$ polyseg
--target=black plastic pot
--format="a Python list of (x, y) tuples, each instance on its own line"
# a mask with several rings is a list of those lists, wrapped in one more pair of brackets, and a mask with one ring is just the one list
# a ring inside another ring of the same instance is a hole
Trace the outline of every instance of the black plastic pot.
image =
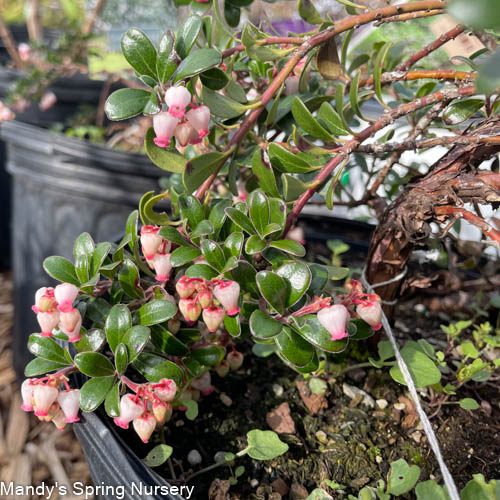
[[(137, 457), (104, 417), (97, 413), (83, 413), (80, 423), (73, 424), (73, 429), (81, 444), (89, 466), (94, 486), (101, 486), (101, 491), (96, 490), (96, 500), (116, 500), (117, 494), (125, 500), (185, 500), (179, 495), (164, 494), (170, 490), (170, 485), (161, 477), (143, 463)], [(156, 491), (150, 487), (156, 487), (157, 494), (144, 494), (145, 491)], [(123, 498), (118, 487), (123, 488)], [(141, 487), (143, 494), (139, 493)]]
[(7, 145), (7, 170), (12, 176), (12, 248), (14, 279), (14, 304), (15, 308), (13, 334), (14, 367), (18, 377), (22, 378), (25, 364), (31, 359), (26, 347), (28, 336), (38, 329), (35, 315), (30, 312), (36, 290), (40, 287), (48, 285), (51, 281), (42, 268), (43, 259), (51, 255), (61, 255), (72, 259), (74, 239), (83, 232), (89, 232), (96, 241), (116, 241), (123, 234), (126, 218), (137, 206), (141, 196), (147, 191), (158, 190), (157, 179), (164, 174), (144, 155), (116, 151), (15, 121), (3, 123), (0, 129), (0, 137)]

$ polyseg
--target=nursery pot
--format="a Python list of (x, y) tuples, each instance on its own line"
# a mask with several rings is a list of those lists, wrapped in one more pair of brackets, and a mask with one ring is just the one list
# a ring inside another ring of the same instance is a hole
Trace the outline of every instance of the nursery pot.
[[(81, 413), (81, 422), (74, 425), (74, 430), (81, 444), (89, 466), (94, 485), (99, 485), (103, 488), (100, 492), (96, 491), (96, 498), (100, 500), (116, 500), (116, 486), (124, 486), (124, 500), (154, 500), (158, 499), (177, 500), (185, 500), (182, 496), (169, 494), (171, 486), (150, 468), (146, 466), (124, 441), (120, 435), (124, 431), (119, 431), (101, 409), (93, 413)], [(304, 229), (307, 242), (308, 252), (312, 258), (316, 256), (315, 250), (321, 247), (326, 248), (325, 244), (328, 239), (340, 239), (349, 244), (351, 248), (349, 258), (363, 258), (366, 254), (374, 226), (366, 223), (326, 216), (305, 214), (301, 216), (299, 223)], [(140, 496), (137, 491), (140, 486), (143, 491), (153, 491), (151, 487), (157, 487), (157, 494)], [(195, 489), (193, 493), (195, 498), (204, 498), (206, 493)], [(110, 487), (106, 493), (105, 486)], [(136, 489), (131, 489), (133, 483)]]
[(73, 244), (76, 237), (83, 232), (89, 232), (96, 241), (115, 241), (122, 237), (126, 220), (130, 212), (136, 208), (141, 197), (145, 192), (158, 189), (158, 178), (164, 174), (144, 155), (116, 151), (15, 121), (2, 124), (0, 135), (7, 145), (7, 170), (12, 176), (12, 220), (11, 225), (14, 291), (14, 314), (13, 339), (14, 367), (19, 378), (23, 376), (24, 366), (32, 358), (25, 346), (30, 334), (39, 330), (35, 315), (30, 311), (36, 289), (51, 284), (51, 280), (42, 267), (43, 260), (50, 255), (60, 255), (73, 260)]

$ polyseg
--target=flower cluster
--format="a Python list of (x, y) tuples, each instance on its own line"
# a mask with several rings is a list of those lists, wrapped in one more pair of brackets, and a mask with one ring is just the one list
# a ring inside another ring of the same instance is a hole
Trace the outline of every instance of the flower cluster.
[(124, 429), (128, 429), (131, 421), (134, 429), (144, 443), (148, 442), (150, 437), (155, 429), (162, 426), (171, 419), (172, 411), (172, 407), (170, 403), (175, 399), (177, 388), (175, 381), (170, 379), (162, 378), (159, 383), (144, 384), (138, 385), (127, 380), (126, 382), (128, 387), (134, 390), (135, 394), (127, 393), (120, 398), (119, 409), (120, 415), (114, 419), (114, 423), (118, 426)]
[[(29, 412), (34, 411), (35, 415), (41, 420), (47, 422), (52, 421), (59, 430), (63, 430), (66, 424), (80, 421), (78, 416), (80, 391), (77, 389), (71, 389), (65, 376), (56, 374), (37, 379), (35, 378), (25, 380), (22, 384), (21, 391), (23, 403), (21, 407), (24, 411)], [(60, 390), (61, 383), (64, 384), (64, 390)]]
[[(191, 93), (183, 86), (175, 86), (169, 88), (165, 93), (165, 102), (168, 109), (157, 114), (153, 118), (153, 126), (156, 136), (154, 140), (155, 144), (160, 147), (169, 147), (173, 135), (179, 145), (183, 147), (189, 144), (198, 144), (209, 132), (208, 128), (210, 119), (210, 109), (206, 106), (197, 106), (191, 102)], [(186, 111), (188, 105), (190, 109)]]
[(32, 310), (37, 314), (37, 319), (42, 331), (41, 334), (46, 337), (52, 337), (54, 329), (58, 328), (67, 335), (70, 342), (76, 342), (81, 339), (80, 328), (81, 330), (82, 319), (80, 311), (72, 306), (79, 292), (78, 286), (68, 283), (62, 283), (54, 288), (48, 287), (43, 287), (38, 290), (35, 296), (35, 305), (32, 306)]
[(160, 227), (149, 225), (141, 227), (141, 234), (140, 238), (142, 251), (150, 268), (155, 271), (157, 281), (161, 282), (165, 282), (169, 280), (170, 274), (172, 267), (170, 260), (171, 243), (163, 237), (159, 235)]
[[(223, 321), (225, 314), (232, 316), (237, 315), (240, 311), (238, 304), (240, 292), (240, 287), (237, 282), (229, 280), (221, 280), (217, 279), (207, 280), (200, 278), (190, 278), (183, 276), (178, 281), (176, 285), (176, 289), (180, 297), (179, 304), (179, 309), (186, 321), (191, 324), (197, 321), (201, 314), (209, 332), (215, 332), (219, 327)], [(215, 300), (220, 304), (218, 306)]]
[(0, 102), (0, 122), (5, 121), (11, 120), (15, 118), (15, 115), (13, 111), (1, 101)]

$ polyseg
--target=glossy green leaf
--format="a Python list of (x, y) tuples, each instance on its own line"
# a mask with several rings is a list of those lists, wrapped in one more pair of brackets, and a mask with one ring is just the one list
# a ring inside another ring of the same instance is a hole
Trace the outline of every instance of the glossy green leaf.
[(114, 367), (107, 357), (97, 352), (83, 352), (76, 355), (74, 359), (74, 363), (83, 374), (92, 377), (102, 377), (112, 375), (114, 374)]
[(296, 201), (308, 188), (307, 184), (295, 177), (291, 175), (286, 174), (282, 174), (282, 182), (284, 198), (286, 202)]
[(80, 256), (85, 256), (88, 258), (92, 257), (95, 247), (94, 242), (92, 238), (87, 232), (81, 234), (76, 238), (73, 249), (73, 254), (76, 260)]
[(118, 374), (122, 374), (126, 371), (128, 364), (128, 356), (127, 347), (123, 343), (119, 343), (117, 347), (115, 353), (115, 362), (116, 370)]
[[(130, 328), (122, 337), (121, 342), (127, 347), (128, 361), (130, 362), (134, 361), (143, 349), (149, 340), (150, 336), (150, 330), (145, 326), (137, 325)], [(154, 302), (168, 302), (160, 300)], [(175, 307), (172, 303), (172, 307), (176, 308)], [(155, 304), (153, 302), (149, 304)]]
[(99, 351), (104, 345), (106, 341), (106, 337), (104, 331), (99, 328), (92, 328), (86, 332), (86, 334), (82, 336), (82, 339), (74, 344), (78, 352), (95, 351)]
[(173, 356), (179, 356), (186, 355), (189, 351), (188, 347), (186, 346), (184, 342), (175, 336), (162, 326), (156, 324), (151, 331), (151, 341), (155, 347), (164, 353)]
[(52, 372), (68, 366), (68, 362), (64, 363), (59, 363), (41, 358), (35, 358), (28, 363), (25, 368), (24, 373), (25, 377), (34, 377)]
[(197, 238), (201, 236), (213, 235), (214, 233), (214, 228), (212, 224), (209, 220), (203, 220), (198, 224), (194, 230), (190, 235), (192, 239)]
[(260, 339), (269, 339), (278, 335), (282, 331), (283, 324), (273, 318), (264, 311), (260, 309), (257, 309), (251, 314), (249, 323), (251, 334)]
[(250, 219), (242, 212), (236, 208), (232, 207), (225, 208), (225, 211), (227, 216), (238, 226), (247, 233), (251, 235), (257, 233)]
[(218, 272), (211, 267), (206, 264), (194, 264), (187, 269), (185, 273), (187, 277), (194, 278), (203, 278), (209, 280), (216, 278), (218, 276)]
[(266, 248), (267, 244), (266, 242), (256, 235), (252, 235), (246, 240), (245, 245), (245, 252), (249, 255), (254, 255), (261, 252)]
[(307, 173), (317, 169), (319, 167), (314, 167), (305, 160), (296, 154), (294, 154), (277, 144), (271, 143), (269, 146), (268, 150), (270, 161), (273, 167), (283, 172), (296, 173)]
[(205, 366), (216, 366), (224, 358), (225, 352), (223, 348), (217, 345), (212, 344), (195, 349), (191, 353), (192, 358), (199, 362), (201, 364)]
[(158, 52), (156, 60), (156, 68), (159, 81), (164, 84), (167, 83), (177, 68), (177, 63), (174, 50), (173, 52), (174, 37), (171, 33), (167, 33), (162, 36), (158, 46)]
[(443, 121), (448, 125), (457, 125), (467, 120), (481, 109), (484, 105), (484, 99), (467, 99), (463, 100), (457, 101), (448, 106), (443, 113)]
[(196, 197), (188, 195), (181, 195), (178, 199), (178, 207), (181, 213), (181, 218), (187, 220), (189, 226), (192, 230), (196, 228), (201, 221), (204, 220), (204, 212), (200, 202)]
[(160, 86), (155, 86), (153, 90), (150, 93), (149, 99), (143, 109), (143, 113), (146, 115), (155, 115), (161, 111), (161, 106), (159, 102), (157, 92)]
[(165, 444), (161, 444), (154, 447), (147, 455), (144, 459), (144, 463), (149, 467), (157, 467), (165, 463), (169, 459), (173, 452), (173, 448), (170, 446)]
[(382, 92), (381, 76), (383, 69), (385, 61), (394, 42), (387, 42), (379, 51), (375, 60), (374, 65), (374, 71), (373, 75), (374, 81), (374, 87), (376, 95), (379, 101), (384, 107), (386, 106), (383, 99)]
[(180, 247), (174, 250), (171, 255), (171, 265), (174, 267), (179, 267), (184, 265), (192, 261), (201, 255), (200, 249), (193, 247), (189, 246), (183, 246), (185, 247)]
[(56, 256), (52, 256), (46, 258), (43, 262), (43, 267), (46, 272), (52, 277), (59, 281), (73, 284), (79, 286), (80, 284), (75, 271), (75, 266), (67, 259), (63, 257)]
[(191, 14), (184, 22), (177, 32), (175, 43), (175, 50), (181, 59), (184, 59), (190, 52), (198, 36), (202, 26), (202, 20), (200, 16), (196, 14)]
[(280, 334), (275, 339), (276, 344), (277, 344), (282, 355), (291, 363), (295, 366), (302, 367), (307, 365), (313, 358), (315, 352), (313, 346), (302, 337), (296, 333), (290, 328), (284, 325)]
[(271, 196), (278, 197), (280, 196), (277, 186), (275, 176), (272, 168), (264, 157), (264, 151), (258, 147), (254, 153), (252, 159), (252, 170), (259, 180), (259, 183), (265, 193)]
[(147, 75), (153, 78), (157, 78), (156, 69), (156, 61), (157, 55), (155, 47), (145, 33), (136, 28), (131, 28), (122, 36), (121, 43), (122, 52), (125, 58), (138, 74), (143, 75)]
[(232, 278), (240, 284), (241, 289), (245, 291), (250, 293), (254, 297), (260, 297), (260, 293), (256, 283), (256, 275), (257, 273), (254, 267), (249, 263), (243, 260), (238, 263), (238, 267), (231, 271)]
[(193, 193), (211, 174), (213, 174), (218, 167), (225, 162), (230, 153), (212, 152), (200, 155), (193, 158), (187, 162), (183, 175), (183, 183), (186, 189), (186, 193), (189, 194)]
[(320, 349), (332, 353), (338, 353), (343, 351), (347, 346), (348, 342), (348, 338), (332, 341), (329, 333), (319, 322), (316, 315), (309, 315), (303, 317), (299, 323), (298, 330), (306, 340)]
[(158, 299), (145, 304), (140, 307), (137, 313), (139, 322), (141, 325), (146, 326), (162, 323), (174, 317), (177, 311), (177, 307), (169, 301), (164, 299)]
[(312, 115), (303, 102), (297, 97), (295, 97), (292, 106), (292, 113), (295, 120), (300, 127), (307, 133), (322, 140), (333, 141), (334, 139), (319, 123)]
[(180, 234), (179, 230), (172, 226), (164, 226), (159, 230), (159, 235), (172, 242), (178, 245), (183, 246), (188, 246), (189, 242)]
[(107, 242), (102, 242), (97, 245), (92, 255), (92, 263), (91, 267), (93, 275), (97, 274), (100, 268), (103, 264), (105, 260), (111, 249), (111, 243)]
[(141, 114), (150, 99), (150, 91), (146, 90), (131, 88), (124, 88), (116, 91), (111, 94), (106, 101), (104, 109), (109, 120), (114, 121), (124, 120)]
[(202, 99), (204, 104), (209, 107), (212, 114), (224, 120), (234, 118), (239, 116), (246, 112), (246, 106), (226, 96), (220, 94), (206, 87), (202, 87)]
[[(361, 75), (361, 71), (358, 71), (355, 76), (352, 80), (350, 85), (349, 94), (349, 98), (352, 111), (363, 120), (368, 121), (361, 112), (359, 104), (360, 99), (359, 96), (359, 86)], [(347, 131), (343, 134), (346, 135)], [(342, 121), (341, 126), (342, 128)]]
[(64, 353), (64, 349), (52, 338), (45, 337), (40, 334), (30, 334), (28, 342), (28, 348), (31, 353), (40, 358), (65, 365), (67, 365), (68, 361)]
[(256, 278), (257, 285), (262, 295), (268, 303), (272, 307), (280, 314), (283, 315), (285, 311), (287, 290), (285, 281), (277, 274), (271, 271), (261, 271), (257, 273)]
[(129, 259), (125, 259), (122, 265), (118, 274), (118, 278), (120, 285), (127, 295), (133, 298), (141, 298), (144, 296), (144, 292), (140, 286), (140, 281), (139, 272), (136, 265)]
[(205, 239), (200, 243), (200, 247), (203, 255), (207, 263), (218, 271), (222, 271), (224, 267), (226, 261), (223, 250), (221, 248), (217, 243), (209, 239)]
[(233, 4), (228, 0), (224, 0), (224, 17), (229, 26), (236, 28), (240, 22), (241, 10), (239, 7)]
[(471, 28), (484, 29), (498, 29), (500, 26), (500, 12), (496, 0), (474, 0), (474, 2), (467, 0), (450, 0), (447, 9), (448, 13), (458, 21)]
[(244, 235), (240, 232), (232, 232), (226, 239), (224, 243), (223, 249), (225, 254), (228, 258), (232, 256), (239, 260), (240, 257), (244, 240)]
[(224, 326), (225, 328), (232, 337), (239, 337), (241, 334), (241, 325), (239, 315), (233, 316), (227, 316), (227, 314), (224, 318)]
[(107, 340), (110, 347), (113, 352), (118, 344), (120, 343), (122, 338), (125, 333), (132, 325), (132, 321), (130, 312), (126, 305), (122, 304), (117, 304), (111, 308), (111, 309), (105, 323), (105, 331)]
[(222, 228), (226, 219), (225, 208), (232, 205), (231, 201), (227, 199), (223, 199), (216, 202), (210, 211), (208, 219), (211, 223), (215, 232)]
[(80, 391), (80, 408), (84, 411), (91, 412), (98, 408), (99, 406), (104, 400), (109, 392), (113, 387), (115, 380), (115, 376), (106, 376), (104, 377), (98, 377), (92, 378), (85, 382)]
[(287, 308), (298, 302), (306, 292), (310, 285), (311, 281), (311, 273), (307, 265), (299, 262), (292, 261), (284, 264), (277, 269), (276, 273), (285, 280), (287, 290), (286, 301)]
[(287, 253), (300, 257), (305, 257), (305, 248), (299, 243), (295, 241), (287, 239), (280, 240), (274, 241), (269, 243), (269, 246), (280, 250)]
[(257, 190), (250, 193), (247, 200), (249, 215), (254, 227), (256, 228), (258, 233), (262, 236), (265, 229), (269, 222), (269, 203), (267, 197), (262, 190)]
[(116, 383), (108, 393), (106, 397), (104, 402), (106, 414), (110, 417), (113, 418), (119, 417), (120, 413), (119, 409), (120, 393), (120, 384)]
[(219, 64), (222, 62), (221, 53), (215, 49), (209, 48), (202, 48), (191, 53), (182, 61), (173, 76), (173, 81), (176, 82), (183, 79), (189, 78), (205, 71)]
[(152, 162), (158, 167), (166, 171), (176, 173), (183, 173), (186, 165), (186, 161), (183, 156), (174, 151), (164, 148), (158, 147), (154, 142), (155, 134), (153, 129), (151, 126), (146, 133), (144, 143), (146, 153)]
[(173, 379), (177, 385), (181, 384), (183, 377), (183, 372), (179, 366), (172, 362), (167, 360), (163, 357), (148, 353), (142, 352), (133, 363), (137, 370), (150, 382), (159, 382), (162, 378)]
[(209, 69), (200, 74), (200, 78), (203, 85), (208, 88), (212, 90), (220, 90), (224, 88), (228, 83), (229, 79), (226, 73), (221, 69), (215, 67), (210, 69)]

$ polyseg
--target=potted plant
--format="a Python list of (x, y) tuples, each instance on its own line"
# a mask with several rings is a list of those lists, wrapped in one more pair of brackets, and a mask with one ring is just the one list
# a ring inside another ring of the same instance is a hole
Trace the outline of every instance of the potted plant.
[[(149, 89), (121, 89), (110, 95), (104, 108), (110, 120), (122, 120), (141, 114), (152, 115), (153, 126), (145, 135), (145, 150), (153, 163), (174, 175), (165, 180), (162, 193), (147, 192), (127, 219), (123, 238), (95, 243), (88, 233), (80, 234), (73, 245), (74, 263), (63, 257), (47, 257), (43, 269), (61, 284), (36, 291), (34, 308), (40, 331), (29, 336), (28, 349), (37, 357), (28, 364), (22, 389), (23, 407), (60, 428), (72, 421), (83, 443), (97, 484), (109, 484), (110, 491), (94, 491), (110, 499), (122, 485), (132, 499), (131, 482), (157, 488), (141, 490), (145, 498), (180, 494), (191, 497), (185, 481), (245, 456), (283, 466), (289, 446), (273, 432), (251, 429), (242, 448), (224, 451), (211, 467), (181, 476), (179, 487), (155, 476), (115, 434), (120, 432), (149, 466), (157, 467), (169, 461), (173, 443), (199, 437), (181, 433), (186, 421), (173, 418), (180, 413), (192, 421), (220, 383), (230, 388), (230, 377), (244, 377), (252, 355), (266, 358), (259, 366), (268, 380), (285, 365), (307, 379), (298, 383), (300, 396), (313, 412), (309, 389), (320, 398), (329, 390), (339, 395), (335, 380), (328, 378), (363, 339), (377, 340), (383, 329), (391, 340), (378, 343), (378, 355), (338, 373), (369, 367), (391, 367), (390, 376), (401, 384), (408, 384), (416, 407), (420, 408), (415, 386), (427, 391), (430, 407), (451, 404), (469, 410), (480, 407), (473, 398), (456, 399), (467, 383), (487, 381), (498, 365), (492, 358), (498, 345), (487, 326), (479, 326), (470, 344), (457, 350), (457, 325), (443, 328), (450, 336), (450, 347), (440, 352), (429, 342), (409, 340), (399, 353), (388, 320), (409, 273), (406, 267), (414, 248), (430, 239), (430, 223), (440, 224), (446, 234), (460, 217), (474, 224), (497, 246), (500, 232), (478, 213), (463, 207), (465, 203), (486, 204), (499, 202), (498, 174), (482, 163), (499, 152), (496, 88), (500, 78), (487, 61), (478, 72), (474, 59), (467, 60), (473, 71), (412, 69), (422, 58), (469, 28), (459, 25), (411, 56), (391, 53), (391, 42), (374, 44), (374, 57), (357, 58), (347, 67), (348, 44), (354, 29), (370, 22), (396, 22), (442, 14), (446, 4), (438, 0), (425, 0), (372, 9), (346, 1), (350, 15), (334, 23), (319, 13), (311, 2), (299, 1), (300, 16), (318, 27), (311, 33), (275, 36), (248, 22), (237, 38), (223, 22), (218, 3), (194, 6), (196, 10), (174, 34), (166, 32), (156, 48), (142, 31), (132, 28), (121, 39), (124, 56)], [(305, 205), (316, 201), (331, 209), (335, 204), (372, 206), (380, 221), (372, 238), (364, 271), (357, 280), (343, 264), (338, 243), (329, 244), (335, 256), (329, 263), (312, 262), (296, 224)], [(414, 487), (421, 469), (399, 461), (393, 464), (387, 485), (373, 480), (359, 498), (383, 498), (405, 494)], [(403, 152), (440, 145), (451, 147), (423, 172), (399, 158)], [(354, 198), (344, 174), (360, 165), (367, 188), (361, 198)], [(376, 120), (364, 120), (363, 103), (376, 98), (385, 109)], [(416, 489), (418, 498), (445, 498), (443, 488), (432, 482)], [(359, 404), (376, 405), (367, 393), (344, 385), (341, 390)], [(276, 432), (282, 422), (290, 423), (290, 408), (285, 405), (267, 421)], [(450, 3), (451, 13), (462, 21), (467, 5), (459, 0)], [(496, 488), (479, 479), (462, 494)], [(223, 414), (233, 401), (220, 393), (220, 403), (210, 408)], [(194, 470), (201, 462), (200, 452), (191, 449), (186, 461)], [(490, 28), (492, 20), (479, 14), (470, 24)], [(440, 463), (451, 498), (458, 498), (457, 492)], [(430, 126), (455, 131), (453, 135), (435, 136)], [(395, 177), (392, 169), (400, 161), (407, 174)], [(483, 12), (495, 13), (493, 2), (482, 0)], [(236, 484), (243, 471), (236, 468), (228, 484)], [(175, 479), (175, 467), (170, 460), (166, 474)], [(492, 33), (481, 33), (487, 43), (495, 41)], [(345, 33), (340, 54), (335, 39)], [(228, 3), (225, 16), (241, 5)], [(241, 397), (241, 386), (235, 386), (233, 397)], [(406, 117), (411, 125), (400, 138)], [(332, 491), (340, 487), (335, 481), (328, 481)], [(168, 213), (157, 204), (168, 201)], [(330, 445), (326, 434), (316, 439)], [(172, 418), (180, 428), (168, 428)], [(388, 203), (378, 194), (384, 189)], [(424, 79), (424, 86), (410, 83)], [(112, 480), (117, 468), (123, 472)]]

